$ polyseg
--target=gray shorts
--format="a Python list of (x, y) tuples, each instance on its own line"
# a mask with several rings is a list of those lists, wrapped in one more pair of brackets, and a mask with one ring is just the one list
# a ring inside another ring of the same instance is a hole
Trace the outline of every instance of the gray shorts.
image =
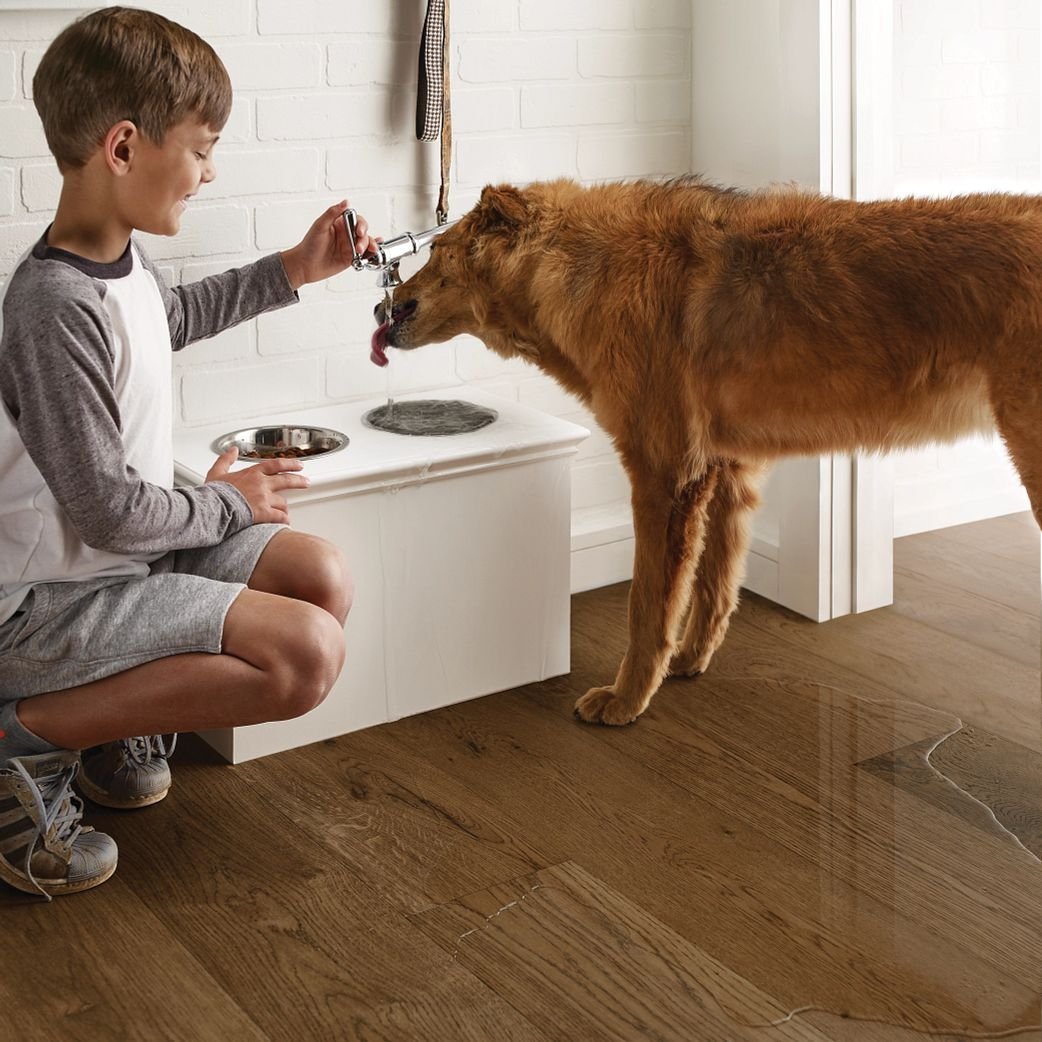
[(216, 546), (172, 551), (152, 563), (149, 576), (107, 578), (79, 581), (42, 583), (33, 586), (17, 613), (0, 626), (0, 701), (8, 701), (85, 684), (160, 658), (190, 652), (221, 652), (224, 619), (230, 606), (244, 588), (269, 540), (286, 526), (261, 523), (242, 530)]

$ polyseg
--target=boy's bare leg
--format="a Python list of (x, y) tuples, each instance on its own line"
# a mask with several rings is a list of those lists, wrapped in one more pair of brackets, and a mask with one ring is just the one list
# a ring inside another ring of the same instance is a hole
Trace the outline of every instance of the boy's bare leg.
[(285, 529), (272, 537), (259, 559), (248, 584), (249, 588), (309, 602), (327, 610), (343, 625), (353, 601), (354, 586), (343, 555), (337, 547), (321, 538)]
[(291, 718), (305, 713), (322, 701), (340, 672), (344, 656), (343, 630), (337, 620), (324, 610), (303, 602), (246, 589), (236, 598), (225, 619), (223, 649), (221, 654), (189, 653), (159, 659), (85, 685), (35, 696), (18, 703), (18, 717), (26, 728), (61, 748), (81, 749), (134, 735), (209, 729)]
[(134, 735), (211, 729), (297, 717), (321, 703), (339, 675), (344, 659), (343, 620), (350, 606), (351, 585), (338, 550), (323, 540), (286, 530), (275, 535), (260, 557), (247, 589), (235, 599), (225, 619), (221, 654), (189, 653), (158, 659), (92, 683), (23, 699), (16, 710), (23, 725), (46, 741), (63, 748), (81, 749)]

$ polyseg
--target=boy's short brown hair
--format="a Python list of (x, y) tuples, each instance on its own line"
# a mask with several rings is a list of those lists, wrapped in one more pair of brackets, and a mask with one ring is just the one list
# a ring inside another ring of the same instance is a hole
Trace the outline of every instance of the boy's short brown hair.
[(64, 29), (48, 47), (33, 78), (34, 103), (41, 118), (49, 147), (62, 171), (84, 165), (115, 123), (129, 118), (150, 141), (160, 144), (171, 127), (191, 115), (216, 131), (223, 127), (231, 108), (232, 90), (227, 71), (212, 47), (190, 30), (153, 12), (110, 6), (83, 16)]

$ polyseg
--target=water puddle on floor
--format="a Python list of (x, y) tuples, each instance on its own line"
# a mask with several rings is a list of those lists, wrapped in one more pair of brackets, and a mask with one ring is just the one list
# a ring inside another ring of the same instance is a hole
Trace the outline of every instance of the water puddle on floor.
[(785, 911), (817, 922), (824, 942), (833, 937), (859, 964), (851, 975), (865, 984), (838, 1002), (843, 990), (830, 983), (824, 1000), (811, 979), (799, 1003), (783, 1015), (756, 1020), (736, 1014), (738, 1026), (762, 1029), (765, 1037), (829, 1039), (838, 1042), (900, 1042), (913, 1038), (1042, 1040), (1042, 725), (1039, 699), (984, 699), (987, 708), (974, 714), (988, 726), (970, 726), (951, 713), (906, 700), (871, 699), (820, 684), (735, 677), (714, 679), (714, 694), (698, 713), (695, 726), (738, 755), (751, 730), (725, 732), (742, 706), (773, 734), (771, 747), (746, 757), (752, 771), (791, 787), (806, 801), (794, 820), (791, 793), (751, 815), (744, 800), (739, 815), (790, 848), (801, 846), (796, 829), (812, 829), (799, 851), (818, 863), (819, 890)]
[[(778, 679), (778, 664), (770, 661), (771, 678), (721, 672), (664, 685), (651, 708), (633, 728), (584, 731), (589, 760), (575, 767), (554, 760), (563, 788), (546, 787), (547, 813), (562, 815), (562, 836), (582, 836), (571, 859), (483, 889), (410, 917), (458, 964), (484, 981), (552, 1038), (694, 1042), (898, 1042), (1013, 1038), (1039, 1042), (1042, 983), (1042, 732), (1039, 700), (1007, 691), (985, 693), (971, 706), (973, 727), (949, 712), (905, 700), (865, 697), (798, 678)], [(603, 774), (622, 764), (626, 771), (614, 781)], [(561, 811), (560, 792), (574, 799)]]

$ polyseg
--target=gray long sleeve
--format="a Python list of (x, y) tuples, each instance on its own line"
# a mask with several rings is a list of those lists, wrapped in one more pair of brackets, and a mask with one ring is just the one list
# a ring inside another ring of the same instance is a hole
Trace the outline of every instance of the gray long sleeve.
[[(45, 245), (19, 266), (9, 284), (3, 305), (3, 337), (0, 343), (0, 397), (30, 457), (85, 544), (119, 554), (151, 554), (184, 547), (212, 545), (252, 523), (252, 511), (243, 496), (230, 483), (212, 482), (193, 488), (170, 488), (145, 479), (128, 463), (116, 390), (115, 331), (104, 303), (108, 265), (74, 265), (57, 259)], [(297, 300), (277, 254), (245, 267), (170, 290), (150, 262), (145, 262), (159, 286), (170, 329), (172, 347), (177, 349), (260, 313)]]
[(272, 254), (254, 263), (191, 283), (169, 288), (153, 263), (145, 256), (145, 265), (153, 274), (162, 294), (167, 314), (173, 350), (178, 351), (190, 343), (213, 336), (229, 327), (268, 311), (281, 308), (299, 299), (290, 285), (279, 254)]

